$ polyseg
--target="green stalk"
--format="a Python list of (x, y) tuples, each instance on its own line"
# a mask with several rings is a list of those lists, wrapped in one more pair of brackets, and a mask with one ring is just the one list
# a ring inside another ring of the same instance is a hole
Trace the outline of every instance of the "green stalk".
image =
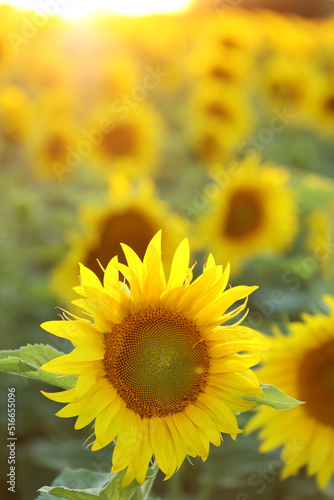
[(156, 461), (155, 461), (152, 466), (151, 468), (153, 469), (154, 474), (144, 482), (142, 486), (143, 500), (147, 500), (148, 497), (155, 479), (157, 474), (159, 470), (159, 468)]

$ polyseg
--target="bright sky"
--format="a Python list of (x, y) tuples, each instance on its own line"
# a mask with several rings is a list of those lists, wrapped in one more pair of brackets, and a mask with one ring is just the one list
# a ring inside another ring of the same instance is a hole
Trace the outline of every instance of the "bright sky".
[(23, 9), (32, 9), (50, 14), (52, 13), (68, 19), (76, 19), (95, 11), (102, 9), (109, 9), (117, 13), (128, 15), (143, 15), (152, 13), (178, 11), (186, 8), (191, 2), (191, 0), (8, 0), (4, 2)]

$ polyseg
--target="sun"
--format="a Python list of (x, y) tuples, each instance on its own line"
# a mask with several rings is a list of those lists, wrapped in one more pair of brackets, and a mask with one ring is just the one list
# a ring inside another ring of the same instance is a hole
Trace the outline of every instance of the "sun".
[(158, 13), (163, 13), (179, 11), (185, 9), (191, 4), (192, 0), (159, 0), (159, 3), (154, 0), (141, 0), (139, 3), (138, 0), (122, 0), (122, 3), (117, 0), (96, 0), (92, 2), (89, 0), (82, 0), (79, 2), (64, 2), (64, 0), (54, 0), (49, 4), (53, 6), (48, 8), (48, 4), (40, 2), (37, 8), (35, 0), (11, 0), (7, 2), (16, 7), (41, 11), (47, 14), (55, 14), (67, 19), (78, 19), (88, 14), (102, 10), (109, 10), (115, 13), (130, 16), (137, 16)]

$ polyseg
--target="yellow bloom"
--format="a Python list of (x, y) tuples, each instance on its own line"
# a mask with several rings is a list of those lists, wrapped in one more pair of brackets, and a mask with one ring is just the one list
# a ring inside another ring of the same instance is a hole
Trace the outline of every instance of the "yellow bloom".
[[(265, 52), (273, 52), (284, 57), (294, 56), (312, 58), (317, 50), (317, 39), (319, 35), (318, 25), (314, 22), (310, 22), (303, 18), (297, 16), (291, 17), (285, 15), (281, 15), (269, 10), (259, 11), (253, 19), (254, 23), (254, 31), (258, 31), (262, 34), (261, 46)], [(278, 36), (279, 33), (284, 33), (284, 36)]]
[(303, 123), (304, 117), (304, 110), (308, 109), (311, 90), (314, 78), (314, 73), (309, 69), (310, 63), (307, 59), (294, 56), (289, 56), (281, 53), (270, 55), (264, 66), (263, 71), (260, 75), (261, 81), (260, 85), (263, 86), (264, 95), (267, 100), (270, 110), (274, 107), (280, 110), (287, 109), (292, 112), (296, 112), (296, 120)]
[[(151, 181), (143, 178), (136, 183), (131, 184), (127, 178), (120, 174), (113, 174), (109, 179), (109, 192), (107, 202), (99, 207), (88, 205), (81, 207), (80, 216), (83, 229), (83, 234), (71, 234), (68, 238), (70, 249), (61, 262), (57, 265), (52, 274), (52, 287), (62, 301), (73, 298), (69, 293), (77, 281), (78, 272), (76, 263), (81, 262), (92, 270), (102, 279), (103, 273), (98, 261), (105, 267), (113, 256), (120, 253), (120, 243), (124, 242), (136, 251), (140, 258), (143, 258), (147, 245), (159, 228), (163, 228), (164, 234), (163, 251), (165, 262), (170, 265), (176, 244), (187, 234), (187, 225), (185, 219), (173, 212), (166, 203), (158, 198)], [(125, 264), (126, 260), (120, 255), (120, 262)]]
[(249, 85), (249, 77), (252, 61), (250, 54), (242, 51), (231, 51), (217, 44), (203, 44), (202, 39), (200, 44), (189, 57), (187, 64), (187, 68), (191, 76), (208, 78), (224, 85), (240, 86), (246, 83)]
[(199, 219), (195, 228), (197, 236), (197, 246), (201, 247), (203, 243), (211, 246), (222, 261), (230, 261), (234, 268), (240, 270), (243, 261), (255, 255), (282, 251), (291, 243), (297, 229), (297, 221), (295, 197), (292, 191), (287, 187), (288, 173), (284, 168), (272, 166), (268, 164), (260, 165), (260, 157), (252, 159), (245, 159), (230, 172), (222, 170), (224, 184), (219, 189), (220, 173), (212, 174), (217, 181), (216, 191), (209, 208)]
[(283, 478), (297, 474), (300, 468), (307, 466), (308, 475), (316, 475), (317, 484), (321, 488), (325, 487), (334, 471), (334, 297), (325, 295), (324, 299), (331, 311), (328, 316), (320, 314), (315, 316), (303, 314), (302, 318), (304, 322), (295, 322), (290, 325), (291, 334), (287, 336), (276, 332), (275, 337), (271, 339), (271, 348), (267, 356), (267, 364), (257, 372), (262, 382), (279, 386), (285, 393), (307, 403), (291, 410), (277, 413), (268, 407), (259, 407), (256, 414), (250, 421), (246, 429), (247, 433), (260, 428), (259, 438), (263, 441), (259, 451), (266, 452), (283, 445), (282, 458), (285, 463), (282, 473)]
[(109, 109), (107, 105), (97, 111), (86, 128), (87, 132), (91, 137), (91, 141), (94, 145), (90, 161), (91, 166), (95, 168), (96, 166), (109, 173), (115, 170), (121, 171), (131, 175), (137, 176), (150, 170), (157, 161), (159, 149), (159, 141), (161, 130), (161, 123), (155, 111), (144, 103), (132, 102), (133, 109), (120, 101), (115, 101)]
[(312, 212), (307, 221), (308, 227), (308, 231), (306, 245), (309, 251), (312, 253), (319, 264), (322, 276), (327, 279), (331, 279), (333, 277), (334, 269), (334, 259), (332, 250), (332, 246), (334, 239), (334, 201), (333, 199), (327, 210), (316, 210)]
[(308, 114), (307, 118), (309, 122), (309, 126), (313, 129), (315, 129), (326, 136), (332, 137), (334, 134), (334, 90), (333, 86), (334, 82), (334, 77), (326, 77), (323, 75), (319, 75), (318, 79), (314, 78), (308, 108)]
[[(209, 255), (204, 273), (191, 283), (188, 240), (184, 239), (177, 248), (167, 282), (161, 260), (161, 230), (150, 242), (142, 262), (130, 246), (122, 245), (128, 265), (119, 264), (116, 256), (107, 264), (102, 284), (92, 271), (81, 264), (81, 285), (75, 289), (83, 297), (74, 301), (91, 320), (53, 321), (45, 323), (41, 326), (51, 333), (68, 339), (77, 346), (71, 353), (57, 358), (43, 365), (44, 370), (54, 373), (71, 373), (79, 376), (76, 386), (64, 392), (45, 394), (52, 400), (69, 403), (56, 414), (62, 417), (78, 417), (74, 428), (80, 429), (95, 420), (95, 439), (92, 449), (97, 450), (107, 445), (117, 437), (113, 458), (112, 472), (127, 469), (122, 485), (126, 487), (135, 477), (140, 484), (144, 481), (149, 462), (154, 454), (158, 465), (168, 478), (178, 470), (187, 455), (207, 459), (210, 442), (219, 447), (221, 440), (221, 431), (235, 438), (240, 431), (233, 411), (247, 411), (253, 404), (244, 400), (242, 395), (262, 393), (258, 381), (250, 368), (260, 360), (259, 351), (267, 348), (267, 342), (259, 333), (240, 325), (220, 326), (245, 308), (246, 301), (234, 311), (226, 312), (235, 301), (246, 299), (256, 287), (239, 286), (224, 291), (229, 279), (229, 270), (216, 265), (213, 256)], [(120, 272), (127, 281), (128, 287), (119, 277)]]
[(207, 78), (202, 80), (200, 84), (196, 87), (189, 104), (187, 112), (188, 134), (191, 147), (201, 158), (207, 161), (207, 163), (224, 160), (219, 154), (232, 151), (251, 128), (253, 121), (251, 110), (243, 91), (239, 88), (235, 88), (227, 86)]
[[(27, 144), (31, 164), (34, 171), (39, 177), (56, 181), (61, 181), (67, 178), (81, 163), (83, 158), (77, 150), (80, 138), (76, 125), (71, 116), (66, 113), (51, 113), (39, 118), (41, 118), (40, 122), (36, 121), (35, 126), (31, 128)], [(46, 119), (49, 115), (50, 120)]]
[(1, 135), (4, 135), (5, 140), (14, 141), (22, 141), (24, 138), (28, 128), (29, 118), (29, 111), (30, 111), (26, 94), (18, 87), (14, 85), (9, 85), (0, 90), (0, 131)]
[(190, 121), (188, 131), (187, 130), (188, 136), (189, 148), (206, 166), (210, 167), (216, 164), (220, 164), (233, 156), (235, 143), (226, 140), (220, 128), (212, 120), (204, 119), (200, 119), (195, 121)]
[(249, 12), (238, 10), (229, 11), (225, 9), (223, 4), (220, 9), (218, 4), (215, 13), (205, 19), (204, 24), (202, 19), (197, 21), (203, 23), (203, 27), (201, 30), (201, 36), (204, 43), (208, 40), (213, 41), (216, 45), (233, 52), (243, 51), (250, 53), (256, 48), (259, 39), (258, 30), (252, 29), (254, 25), (254, 21), (253, 16)]

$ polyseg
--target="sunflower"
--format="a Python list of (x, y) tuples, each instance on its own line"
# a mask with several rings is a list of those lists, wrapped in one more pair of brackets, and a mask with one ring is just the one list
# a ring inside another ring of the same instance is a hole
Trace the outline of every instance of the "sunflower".
[[(164, 234), (163, 251), (166, 264), (170, 265), (177, 242), (187, 234), (187, 224), (184, 218), (173, 212), (168, 204), (159, 199), (155, 191), (155, 187), (151, 180), (143, 178), (136, 182), (131, 183), (123, 174), (114, 174), (109, 177), (109, 190), (107, 202), (99, 207), (88, 205), (82, 206), (80, 214), (83, 230), (82, 234), (71, 234), (68, 238), (70, 249), (63, 259), (55, 268), (52, 273), (52, 288), (62, 300), (66, 299), (71, 300), (69, 293), (78, 279), (77, 262), (81, 262), (95, 272), (99, 278), (103, 279), (103, 272), (99, 264), (105, 267), (112, 256), (119, 254), (121, 241), (133, 248), (139, 256), (143, 258), (147, 245), (159, 228), (163, 228)], [(125, 264), (126, 260), (121, 257), (120, 262)]]
[(259, 40), (259, 30), (254, 29), (254, 21), (253, 17), (249, 12), (233, 9), (227, 10), (222, 1), (222, 5), (215, 5), (216, 12), (212, 15), (207, 17), (203, 23), (203, 20), (197, 20), (203, 24), (201, 34), (201, 40), (210, 40), (223, 49), (233, 52), (243, 52), (250, 53), (255, 50)]
[[(144, 481), (149, 463), (153, 454), (158, 465), (168, 478), (174, 474), (187, 455), (207, 459), (210, 442), (219, 447), (222, 432), (229, 434), (235, 439), (240, 432), (234, 411), (248, 411), (254, 404), (243, 399), (242, 395), (262, 393), (258, 381), (250, 368), (260, 360), (259, 351), (267, 348), (267, 342), (262, 335), (238, 323), (231, 326), (220, 326), (244, 309), (247, 301), (233, 311), (229, 309), (237, 300), (246, 299), (257, 287), (238, 286), (224, 291), (229, 279), (229, 267), (223, 272), (222, 266), (216, 265), (213, 256), (209, 255), (203, 274), (191, 283), (188, 240), (184, 239), (177, 247), (167, 283), (161, 259), (161, 230), (151, 239), (142, 262), (129, 246), (121, 244), (128, 264), (121, 264), (115, 256), (106, 267), (102, 284), (92, 271), (80, 264), (81, 285), (75, 289), (82, 297), (73, 302), (82, 309), (89, 318), (70, 321), (52, 321), (42, 324), (42, 328), (58, 336), (66, 338), (77, 346), (72, 352), (48, 362), (41, 368), (52, 373), (70, 373), (79, 376), (75, 387), (63, 392), (44, 394), (54, 401), (69, 403), (56, 414), (62, 417), (77, 417), (75, 429), (83, 428), (94, 420), (95, 440), (91, 450), (101, 449), (118, 437), (113, 454), (112, 472), (128, 469), (121, 486), (127, 486), (135, 477), (140, 484)], [(128, 285), (118, 279), (120, 272), (127, 281)]]
[[(314, 57), (317, 47), (317, 40), (319, 36), (318, 25), (298, 16), (290, 17), (283, 15), (278, 15), (274, 12), (269, 10), (258, 11), (254, 19), (254, 30), (260, 32), (262, 36), (262, 41), (261, 45), (264, 51), (279, 54), (283, 57), (289, 57), (292, 53), (299, 58), (304, 57), (310, 58)], [(278, 33), (284, 33), (284, 36), (277, 36)]]
[(213, 162), (218, 161), (223, 161), (226, 153), (232, 152), (250, 130), (253, 122), (252, 113), (248, 102), (241, 87), (236, 88), (214, 81), (209, 78), (204, 78), (195, 88), (186, 111), (187, 115), (186, 120), (188, 124), (188, 135), (191, 149), (202, 159), (209, 165)]
[(226, 141), (223, 132), (219, 126), (211, 120), (204, 119), (194, 121), (190, 121), (187, 132), (189, 147), (190, 151), (205, 164), (209, 168), (214, 165), (224, 162), (231, 158), (235, 149), (236, 141), (231, 143), (231, 140)]
[(215, 180), (215, 194), (210, 201), (209, 209), (201, 215), (196, 223), (195, 232), (197, 236), (193, 243), (200, 248), (205, 244), (211, 245), (215, 252), (223, 262), (228, 260), (239, 271), (244, 260), (255, 255), (282, 251), (291, 243), (297, 229), (297, 219), (295, 197), (291, 189), (287, 187), (288, 173), (283, 167), (275, 167), (267, 163), (260, 165), (260, 157), (255, 157), (242, 160), (231, 172), (227, 170), (211, 174)]
[(308, 59), (293, 55), (289, 57), (288, 55), (277, 53), (279, 54), (273, 54), (269, 57), (264, 65), (263, 70), (260, 76), (261, 80), (260, 84), (263, 88), (263, 92), (271, 111), (273, 107), (283, 110), (286, 106), (291, 111), (297, 114), (296, 119), (303, 123), (304, 117), (304, 110), (308, 110), (310, 95), (315, 75), (309, 68), (310, 64)]
[(61, 181), (74, 171), (77, 166), (81, 164), (83, 157), (78, 149), (80, 137), (75, 123), (70, 115), (66, 113), (61, 113), (58, 115), (50, 113), (50, 115), (41, 116), (40, 127), (33, 127), (30, 132), (30, 136), (27, 141), (28, 152), (31, 159), (31, 165), (37, 176), (41, 178)]
[(317, 129), (321, 134), (330, 138), (334, 136), (334, 77), (325, 77), (324, 75), (320, 74), (317, 80), (315, 78), (313, 85), (308, 109), (309, 113), (309, 126), (313, 129)]
[(109, 108), (105, 106), (100, 110), (95, 112), (94, 116), (87, 125), (86, 130), (98, 132), (98, 140), (91, 139), (94, 145), (91, 161), (93, 167), (97, 166), (106, 172), (118, 170), (133, 176), (137, 176), (150, 169), (158, 161), (159, 140), (161, 129), (161, 123), (154, 109), (141, 102), (131, 101), (130, 106), (118, 100)]
[(187, 68), (191, 76), (208, 78), (216, 82), (225, 85), (230, 85), (236, 87), (243, 85), (247, 82), (249, 85), (249, 76), (252, 62), (252, 58), (248, 53), (231, 51), (217, 44), (208, 43), (204, 44), (201, 43), (188, 58), (187, 64)]
[(278, 417), (271, 408), (258, 407), (256, 415), (250, 420), (246, 429), (249, 432), (261, 428), (259, 435), (262, 442), (260, 449), (263, 453), (283, 445), (282, 458), (285, 463), (282, 473), (282, 478), (297, 474), (300, 468), (307, 466), (308, 475), (316, 475), (317, 484), (321, 488), (325, 487), (334, 471), (334, 297), (328, 295), (323, 298), (331, 310), (328, 316), (321, 314), (313, 316), (306, 314), (302, 315), (303, 322), (295, 322), (290, 325), (291, 334), (287, 336), (277, 332), (274, 338), (270, 339), (271, 347), (267, 357), (267, 364), (257, 372), (264, 383), (273, 384), (277, 383), (284, 392), (307, 403), (288, 411), (281, 412)]
[(318, 263), (323, 278), (328, 279), (332, 279), (334, 271), (334, 261), (331, 248), (334, 240), (334, 200), (333, 198), (327, 209), (322, 209), (314, 210), (309, 216), (307, 220), (307, 227), (308, 231), (306, 243), (307, 248), (314, 256)]
[(27, 97), (23, 90), (14, 85), (8, 85), (0, 90), (0, 135), (4, 136), (6, 140), (17, 142), (23, 140), (26, 134), (28, 128), (29, 118), (29, 106)]

